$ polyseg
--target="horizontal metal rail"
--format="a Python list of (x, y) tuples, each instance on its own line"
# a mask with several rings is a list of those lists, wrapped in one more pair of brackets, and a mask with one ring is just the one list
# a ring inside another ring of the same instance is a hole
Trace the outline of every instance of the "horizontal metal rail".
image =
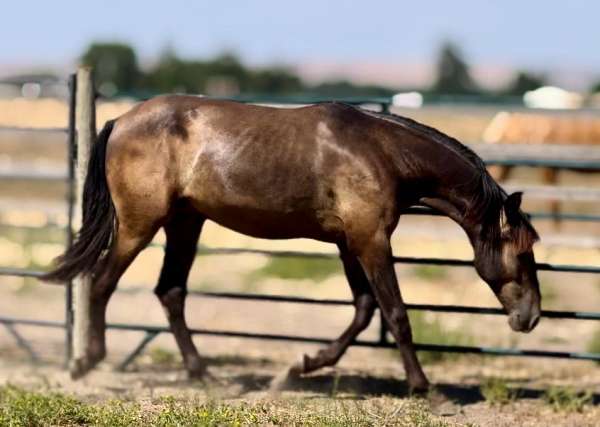
[[(278, 257), (292, 257), (322, 259), (335, 259), (339, 257), (338, 253), (308, 252), (281, 250), (267, 250), (247, 248), (210, 248), (202, 246), (198, 248), (198, 254), (211, 255), (244, 254), (251, 254)], [(396, 263), (424, 265), (422, 264), (473, 267), (473, 261), (467, 260), (444, 258), (416, 257), (401, 257), (396, 256), (392, 259)], [(559, 264), (537, 263), (537, 270), (542, 271), (600, 274), (600, 267), (594, 266)]]
[[(559, 219), (578, 222), (600, 222), (600, 215), (594, 215), (570, 213), (566, 213), (556, 212), (558, 213), (538, 211), (540, 212), (527, 212), (530, 218), (543, 220), (552, 219)], [(440, 216), (445, 217), (446, 215), (440, 212), (430, 208), (422, 206), (413, 206), (402, 211), (403, 214), (417, 215)]]
[[(600, 361), (600, 354), (581, 352), (569, 352), (503, 348), (454, 345), (418, 344), (414, 344), (418, 351), (425, 351), (478, 354), (505, 356), (563, 358), (585, 360)], [(333, 339), (275, 334), (254, 333), (217, 330), (191, 329), (191, 334), (254, 339), (258, 339), (319, 344), (330, 344)], [(162, 333), (172, 333), (168, 327), (147, 325), (114, 323), (108, 323), (106, 329), (144, 332), (152, 337)], [(0, 324), (20, 325), (56, 328), (65, 328), (64, 322), (0, 317)], [(387, 342), (356, 340), (353, 345), (362, 347), (381, 348), (395, 348), (395, 344)], [(130, 362), (132, 358), (128, 356), (126, 360)], [(126, 364), (120, 364), (120, 368), (124, 368)], [(145, 337), (144, 342), (150, 342)], [(139, 351), (143, 348), (138, 345)]]
[(68, 133), (68, 128), (64, 127), (30, 127), (8, 126), (0, 126), (0, 132), (23, 132), (46, 133)]
[[(307, 304), (337, 306), (352, 306), (354, 301), (345, 299), (326, 299), (295, 296), (248, 293), (201, 291), (191, 289), (187, 293), (192, 296), (215, 298), (273, 302)], [(411, 310), (427, 311), (449, 313), (465, 313), (489, 315), (506, 315), (506, 312), (501, 308), (435, 304), (406, 304), (407, 308)], [(593, 320), (600, 320), (600, 312), (584, 312), (570, 311), (542, 310), (542, 317), (556, 319)], [(130, 294), (150, 292), (148, 288), (139, 287), (131, 288), (119, 289), (118, 293)]]
[[(291, 257), (321, 259), (336, 259), (340, 256), (335, 253), (267, 250), (247, 248), (215, 248), (199, 247), (197, 253), (202, 255), (220, 255), (249, 254), (270, 256), (277, 257)], [(436, 265), (449, 266), (472, 267), (474, 261), (447, 258), (413, 257), (401, 257), (396, 256), (392, 259), (396, 263), (423, 265)], [(593, 266), (561, 264), (536, 263), (538, 271), (546, 271), (593, 274), (600, 274), (600, 266)], [(33, 270), (20, 268), (0, 267), (0, 276), (35, 277), (39, 277), (47, 273), (40, 270)]]
[(28, 277), (38, 278), (44, 275), (46, 272), (42, 271), (22, 268), (0, 267), (0, 276)]
[[(258, 301), (269, 301), (291, 303), (345, 306), (349, 306), (353, 305), (353, 301), (349, 300), (335, 299), (320, 299), (292, 296), (267, 295), (252, 293), (236, 293), (189, 290), (188, 295), (216, 298), (235, 299)], [(507, 313), (503, 309), (497, 308), (450, 305), (416, 304), (406, 304), (408, 309), (413, 310), (452, 313), (466, 313), (492, 315), (504, 315)], [(600, 320), (600, 312), (582, 312), (568, 311), (542, 310), (542, 317), (558, 319), (595, 320)]]
[[(425, 351), (467, 353), (510, 356), (533, 357), (567, 358), (574, 359), (600, 361), (600, 354), (579, 352), (567, 352), (501, 348), (487, 347), (463, 346), (456, 346), (432, 344), (417, 344), (414, 345), (418, 351)], [(274, 334), (254, 333), (230, 331), (197, 329), (190, 329), (191, 334), (269, 340), (301, 342), (319, 344), (327, 344), (331, 343), (332, 339)], [(114, 323), (106, 325), (108, 329), (137, 331), (154, 334), (163, 333), (170, 333), (170, 328), (162, 326), (132, 325), (127, 324)], [(357, 340), (352, 344), (356, 346), (378, 348), (396, 348), (395, 344), (387, 342)]]
[(0, 180), (13, 181), (53, 181), (68, 182), (69, 178), (67, 174), (61, 172), (53, 173), (47, 172), (34, 173), (30, 172), (8, 171), (0, 171)]
[(596, 161), (573, 161), (569, 160), (547, 159), (548, 160), (540, 159), (512, 158), (508, 159), (494, 158), (488, 157), (483, 159), (487, 165), (515, 166), (516, 167), (520, 166), (529, 167), (546, 167), (560, 169), (571, 169), (594, 170), (600, 170), (600, 162)]
[(63, 328), (66, 326), (64, 322), (59, 321), (37, 320), (33, 319), (17, 318), (4, 316), (0, 316), (0, 324), (17, 324), (29, 326), (43, 327), (52, 328)]

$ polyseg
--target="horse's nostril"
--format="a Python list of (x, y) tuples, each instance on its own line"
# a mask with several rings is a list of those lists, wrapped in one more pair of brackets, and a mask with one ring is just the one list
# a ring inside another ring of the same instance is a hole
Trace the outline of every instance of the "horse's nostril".
[(540, 315), (535, 315), (535, 316), (531, 318), (529, 325), (529, 331), (533, 330), (537, 325), (538, 324), (540, 319)]

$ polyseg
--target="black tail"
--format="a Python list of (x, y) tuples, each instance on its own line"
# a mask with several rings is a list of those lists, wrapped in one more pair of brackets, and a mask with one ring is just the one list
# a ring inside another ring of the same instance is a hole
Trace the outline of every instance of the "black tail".
[(116, 220), (115, 210), (107, 184), (105, 163), (107, 143), (114, 125), (114, 119), (106, 123), (91, 150), (83, 193), (83, 204), (82, 227), (75, 237), (73, 245), (67, 249), (65, 253), (55, 260), (56, 265), (54, 269), (42, 277), (42, 280), (56, 282), (66, 282), (81, 274), (86, 275), (94, 275), (101, 264), (100, 259), (105, 257), (111, 246), (116, 228)]

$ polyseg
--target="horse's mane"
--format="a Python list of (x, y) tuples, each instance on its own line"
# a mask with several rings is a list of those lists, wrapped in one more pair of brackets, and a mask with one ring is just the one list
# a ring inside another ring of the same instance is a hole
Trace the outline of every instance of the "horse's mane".
[(505, 227), (503, 211), (504, 200), (507, 198), (507, 194), (490, 175), (483, 161), (474, 151), (457, 140), (431, 127), (418, 122), (412, 119), (391, 113), (379, 113), (361, 109), (364, 113), (373, 117), (395, 123), (401, 126), (406, 130), (414, 134), (442, 145), (455, 153), (474, 167), (476, 178), (464, 189), (473, 195), (467, 212), (474, 220), (482, 224), (483, 244), (491, 248), (499, 245), (503, 237), (511, 240), (515, 245), (518, 251), (527, 251), (539, 238), (535, 230), (524, 213), (519, 211), (519, 221), (513, 225), (508, 234), (503, 231)]

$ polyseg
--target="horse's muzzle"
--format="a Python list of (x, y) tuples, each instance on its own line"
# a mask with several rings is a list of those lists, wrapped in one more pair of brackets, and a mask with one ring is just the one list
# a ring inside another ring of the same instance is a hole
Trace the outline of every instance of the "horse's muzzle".
[(519, 332), (527, 333), (532, 331), (536, 327), (539, 322), (540, 318), (540, 314), (537, 310), (528, 316), (523, 315), (518, 311), (514, 311), (509, 314), (509, 319), (508, 321), (510, 326), (514, 331)]

